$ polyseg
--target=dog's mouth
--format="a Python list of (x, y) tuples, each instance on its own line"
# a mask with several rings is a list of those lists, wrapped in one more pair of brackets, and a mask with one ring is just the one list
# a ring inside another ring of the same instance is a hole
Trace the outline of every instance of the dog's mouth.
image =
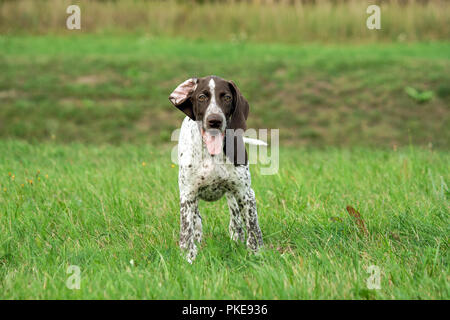
[(223, 149), (223, 144), (224, 136), (223, 132), (217, 129), (208, 129), (206, 130), (202, 128), (201, 131), (203, 142), (205, 143), (207, 150), (210, 155), (217, 155), (221, 153)]

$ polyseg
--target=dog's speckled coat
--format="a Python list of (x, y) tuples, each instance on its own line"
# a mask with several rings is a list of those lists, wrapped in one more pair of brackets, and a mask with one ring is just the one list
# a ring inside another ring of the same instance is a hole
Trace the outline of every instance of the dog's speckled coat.
[[(185, 117), (181, 127), (178, 148), (179, 174), (180, 206), (180, 248), (185, 251), (187, 259), (191, 264), (197, 254), (196, 242), (201, 242), (202, 236), (202, 219), (197, 205), (200, 199), (207, 201), (215, 201), (226, 195), (230, 213), (229, 231), (231, 238), (235, 241), (245, 242), (247, 236), (246, 246), (253, 251), (257, 251), (259, 247), (263, 244), (261, 231), (258, 224), (255, 195), (251, 187), (251, 179), (248, 163), (237, 165), (230, 161), (224, 153), (217, 155), (212, 155), (208, 153), (202, 140), (201, 130), (203, 123), (203, 119), (196, 121), (189, 117)], [(225, 120), (228, 121), (229, 117), (225, 114)]]
[(238, 166), (226, 161), (225, 155), (212, 156), (206, 151), (203, 145), (198, 124), (186, 116), (183, 122), (180, 133), (178, 152), (179, 166), (180, 214), (180, 248), (187, 250), (187, 258), (190, 263), (195, 259), (197, 252), (195, 241), (200, 242), (202, 237), (202, 220), (198, 208), (198, 200), (215, 201), (226, 195), (230, 213), (230, 219), (229, 230), (231, 238), (235, 240), (245, 241), (245, 229), (247, 229), (247, 246), (255, 252), (262, 244), (262, 235), (258, 224), (255, 195), (251, 187), (251, 178), (248, 164)]

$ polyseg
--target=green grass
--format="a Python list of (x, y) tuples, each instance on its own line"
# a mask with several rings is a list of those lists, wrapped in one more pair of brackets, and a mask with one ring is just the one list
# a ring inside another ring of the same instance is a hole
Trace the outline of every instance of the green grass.
[[(258, 165), (252, 167), (253, 187), (256, 193), (261, 228), (264, 234), (265, 248), (257, 255), (250, 255), (243, 246), (230, 241), (228, 235), (228, 214), (224, 200), (214, 203), (202, 203), (200, 209), (203, 216), (205, 241), (194, 264), (190, 265), (181, 259), (177, 245), (179, 231), (177, 169), (170, 163), (170, 149), (128, 145), (112, 146), (61, 145), (50, 143), (31, 144), (15, 141), (2, 141), (0, 145), (2, 155), (0, 162), (0, 299), (69, 298), (141, 298), (218, 299), (227, 298), (260, 299), (336, 298), (349, 299), (449, 299), (449, 174), (450, 152), (411, 147), (392, 151), (361, 148), (347, 149), (282, 148), (280, 156), (280, 170), (277, 175), (261, 176)], [(81, 290), (68, 290), (65, 285), (68, 265), (78, 265), (82, 270)], [(381, 290), (367, 290), (368, 265), (378, 265), (382, 271)], [(346, 205), (352, 205), (360, 212), (370, 234), (365, 237), (345, 210)]]
[[(170, 134), (180, 123), (183, 115), (168, 103), (169, 93), (181, 82), (190, 77), (214, 74), (235, 81), (250, 103), (249, 128), (282, 128), (280, 137), (283, 145), (346, 146), (365, 146), (388, 147), (415, 144), (445, 149), (450, 147), (450, 85), (450, 42), (403, 44), (351, 45), (303, 45), (261, 44), (242, 42), (235, 43), (129, 36), (113, 36), (75, 35), (65, 37), (47, 36), (0, 36), (0, 138), (10, 138), (36, 142), (44, 141), (96, 143), (162, 143), (170, 141)], [(426, 92), (426, 99), (419, 98)], [(418, 92), (414, 96), (407, 92)]]
[[(197, 8), (195, 16), (180, 20), (186, 7), (172, 3), (166, 11), (143, 11), (143, 6), (161, 6), (140, 2), (82, 3), (91, 9), (83, 18), (83, 32), (55, 31), (64, 23), (63, 2), (46, 2), (39, 10), (28, 1), (0, 3), (0, 33), (0, 62), (0, 299), (86, 298), (297, 299), (450, 299), (449, 246), (450, 82), (450, 46), (445, 15), (449, 7), (411, 5), (383, 12), (383, 33), (372, 33), (367, 42), (380, 39), (385, 43), (363, 44), (368, 31), (360, 29), (358, 2), (350, 2), (348, 16), (345, 5), (335, 12), (328, 2), (294, 12), (290, 6), (264, 7), (244, 5), (235, 17), (236, 8), (208, 4)], [(280, 128), (280, 169), (277, 175), (261, 176), (258, 165), (251, 167), (265, 247), (258, 255), (250, 255), (244, 247), (229, 240), (226, 202), (201, 203), (205, 240), (193, 266), (183, 260), (178, 249), (179, 219), (177, 168), (170, 163), (170, 136), (184, 116), (168, 103), (169, 93), (186, 78), (214, 74), (234, 80), (250, 103), (249, 128)], [(69, 265), (78, 265), (82, 272), (81, 290), (70, 290), (65, 286)], [(376, 264), (381, 270), (381, 290), (368, 290), (366, 267)], [(360, 212), (369, 232), (366, 237), (345, 210), (349, 204)], [(192, 19), (199, 22), (187, 33), (176, 34), (197, 39), (169, 38)], [(223, 23), (224, 29), (204, 29), (202, 17)], [(23, 36), (31, 32), (43, 34), (54, 31), (55, 35)], [(418, 13), (423, 18), (412, 26), (411, 22)], [(136, 21), (127, 33), (122, 27)], [(267, 17), (267, 24), (260, 25), (259, 17)], [(151, 15), (166, 12), (158, 21)], [(318, 45), (331, 39), (338, 44)], [(395, 43), (398, 35), (407, 42)], [(238, 16), (252, 13), (245, 21)], [(300, 25), (297, 17), (307, 15)], [(295, 24), (301, 41), (296, 41)], [(303, 44), (315, 38), (317, 44)], [(421, 43), (406, 43), (417, 38)]]

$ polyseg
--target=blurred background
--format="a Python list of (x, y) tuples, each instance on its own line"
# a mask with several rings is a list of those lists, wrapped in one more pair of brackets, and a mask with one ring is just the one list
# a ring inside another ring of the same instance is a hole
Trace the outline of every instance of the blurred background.
[[(87, 1), (43, 0), (0, 0), (0, 138), (40, 142), (108, 144), (169, 144), (172, 131), (180, 125), (184, 115), (169, 104), (168, 95), (179, 83), (190, 77), (214, 74), (235, 81), (250, 103), (249, 128), (280, 128), (281, 145), (289, 146), (365, 146), (392, 148), (413, 144), (433, 148), (449, 149), (450, 143), (450, 11), (448, 1), (404, 0), (369, 1), (359, 0), (245, 0), (200, 1), (91, 0)], [(66, 9), (71, 3), (81, 7), (81, 30), (67, 30), (66, 25)], [(366, 27), (367, 7), (375, 3), (381, 7), (381, 30), (370, 30)]]

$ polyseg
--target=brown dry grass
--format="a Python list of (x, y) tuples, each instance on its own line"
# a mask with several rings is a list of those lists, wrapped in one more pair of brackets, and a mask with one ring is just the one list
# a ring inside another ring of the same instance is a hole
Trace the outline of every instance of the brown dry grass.
[[(218, 2), (204, 1), (200, 4), (194, 1), (181, 2), (173, 1), (142, 1), (119, 0), (115, 1), (59, 0), (34, 1), (30, 0), (19, 0), (15, 1), (0, 1), (0, 33), (5, 34), (29, 33), (34, 34), (74, 34), (65, 27), (67, 5), (79, 4), (82, 12), (81, 20), (82, 28), (81, 33), (137, 33), (155, 36), (209, 39), (239, 42), (243, 41), (282, 42), (294, 43), (305, 42), (329, 42), (352, 41), (356, 42), (387, 41), (446, 40), (450, 38), (450, 11), (447, 1), (415, 1), (358, 1), (354, 0), (344, 1), (325, 0), (312, 2), (313, 1), (224, 1)], [(381, 30), (375, 31), (366, 29), (367, 6), (375, 3), (381, 5)]]

